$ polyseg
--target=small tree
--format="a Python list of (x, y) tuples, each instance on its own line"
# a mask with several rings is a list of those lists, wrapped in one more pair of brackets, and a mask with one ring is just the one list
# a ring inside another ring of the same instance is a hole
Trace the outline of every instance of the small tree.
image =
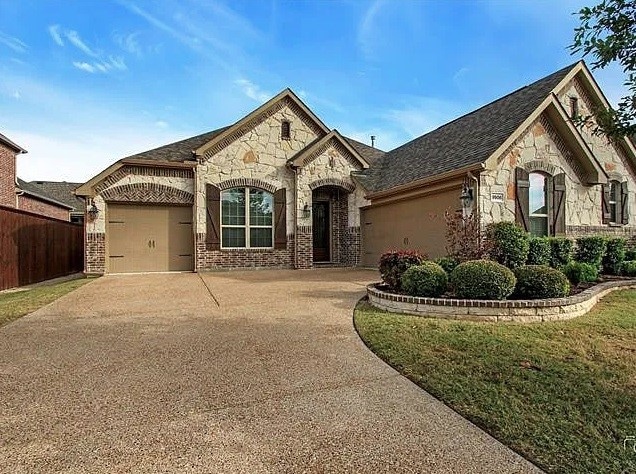
[(448, 255), (454, 258), (459, 262), (481, 259), (487, 253), (482, 233), (479, 215), (476, 211), (467, 217), (458, 212), (454, 212), (448, 209), (445, 213), (446, 229), (446, 251)]

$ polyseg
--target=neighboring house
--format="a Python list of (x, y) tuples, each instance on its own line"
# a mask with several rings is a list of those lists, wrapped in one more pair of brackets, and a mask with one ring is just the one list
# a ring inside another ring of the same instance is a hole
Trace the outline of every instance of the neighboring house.
[(51, 199), (68, 207), (69, 209), (66, 213), (64, 219), (69, 220), (74, 223), (83, 223), (85, 212), (85, 200), (75, 195), (75, 189), (83, 184), (63, 181), (62, 182), (54, 181), (42, 181), (38, 180), (27, 183), (33, 189), (37, 189), (42, 195), (47, 196)]
[(459, 195), (464, 195), (464, 213), (478, 210), (483, 223), (514, 219), (535, 235), (602, 233), (631, 236), (635, 228), (629, 212), (636, 196), (636, 151), (629, 141), (610, 144), (587, 129), (577, 130), (569, 115), (586, 113), (592, 105), (608, 105), (583, 62), (578, 62), (387, 153), (345, 137), (327, 127), (289, 88), (233, 125), (120, 160), (77, 189), (76, 194), (87, 198), (91, 216), (86, 223), (86, 271), (90, 273), (211, 269), (267, 266), (305, 268), (321, 263), (352, 266), (360, 264), (375, 266), (381, 253), (390, 248), (416, 248), (434, 257), (444, 254), (445, 211), (463, 211)]
[(15, 190), (16, 184), (16, 158), (18, 154), (26, 153), (27, 151), (12, 141), (4, 135), (0, 134), (0, 205), (13, 208), (17, 207), (17, 202)]
[(17, 187), (15, 187), (15, 194), (17, 201), (17, 208), (23, 210), (49, 217), (67, 221), (70, 221), (70, 213), (74, 207), (50, 195), (34, 182), (27, 182), (17, 177)]

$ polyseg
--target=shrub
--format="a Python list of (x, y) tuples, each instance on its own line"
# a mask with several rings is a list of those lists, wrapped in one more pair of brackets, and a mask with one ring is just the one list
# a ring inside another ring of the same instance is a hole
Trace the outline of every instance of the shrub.
[(573, 285), (578, 285), (579, 283), (594, 282), (598, 280), (598, 270), (595, 266), (582, 262), (571, 262), (563, 267), (563, 272)]
[(459, 263), (459, 261), (455, 257), (449, 256), (441, 257), (435, 260), (435, 263), (442, 267), (448, 275), (452, 272)]
[(551, 249), (549, 240), (544, 237), (535, 237), (530, 239), (529, 244), (529, 249), (527, 263), (529, 265), (550, 265), (551, 261)]
[(588, 237), (581, 237), (576, 240), (577, 247), (576, 252), (576, 259), (578, 262), (587, 263), (594, 266), (600, 270), (602, 261), (607, 247), (607, 239), (600, 236), (592, 236)]
[(574, 242), (570, 239), (562, 237), (554, 237), (548, 239), (550, 244), (550, 266), (554, 268), (559, 269), (571, 262), (572, 260), (574, 246)]
[(420, 264), (426, 259), (419, 252), (411, 250), (387, 251), (380, 257), (379, 270), (383, 282), (395, 291), (401, 290), (401, 280), (402, 274), (411, 266)]
[(515, 298), (526, 299), (557, 298), (568, 296), (570, 290), (570, 283), (564, 274), (560, 271), (545, 265), (528, 265), (516, 268), (514, 271), (517, 281), (514, 292)]
[(636, 260), (626, 260), (622, 263), (621, 268), (621, 273), (626, 276), (632, 277), (636, 276)]
[(421, 264), (411, 266), (406, 270), (402, 276), (401, 281), (402, 288), (405, 293), (411, 296), (432, 297), (437, 297), (443, 294), (447, 290), (448, 284), (448, 276), (445, 270), (441, 266), (434, 262), (430, 261), (426, 261)]
[(605, 254), (602, 261), (603, 269), (604, 273), (614, 275), (618, 275), (620, 272), (621, 266), (626, 256), (626, 248), (627, 240), (624, 238), (612, 238), (607, 240), (607, 246)]
[(478, 259), (482, 258), (487, 252), (485, 246), (485, 242), (482, 235), (481, 221), (478, 212), (474, 212), (465, 217), (461, 212), (456, 212), (448, 210), (445, 214), (446, 229), (445, 233), (446, 239), (446, 252), (459, 262)]
[(630, 247), (626, 249), (625, 256), (625, 261), (632, 261), (636, 260), (636, 247)]
[(457, 297), (471, 299), (488, 299), (501, 300), (506, 298), (511, 294), (515, 287), (516, 279), (512, 271), (504, 266), (496, 262), (488, 260), (475, 260), (462, 263), (455, 268), (450, 277), (450, 281)]
[(486, 234), (486, 240), (489, 242), (490, 258), (509, 268), (515, 268), (525, 264), (528, 257), (529, 247), (529, 238), (527, 233), (515, 223), (511, 222), (500, 222), (487, 225)]

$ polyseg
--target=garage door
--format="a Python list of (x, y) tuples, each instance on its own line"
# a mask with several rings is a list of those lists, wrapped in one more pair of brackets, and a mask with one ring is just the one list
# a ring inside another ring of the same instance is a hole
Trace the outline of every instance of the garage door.
[(109, 204), (107, 211), (107, 259), (108, 271), (112, 273), (169, 271), (184, 271), (193, 270), (193, 250), (192, 211), (191, 207), (162, 206), (142, 206)]

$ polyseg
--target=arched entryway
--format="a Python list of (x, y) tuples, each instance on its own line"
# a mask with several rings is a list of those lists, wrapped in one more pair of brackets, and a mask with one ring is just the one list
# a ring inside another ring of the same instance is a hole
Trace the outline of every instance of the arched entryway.
[(315, 188), (312, 192), (312, 218), (313, 240), (313, 263), (318, 264), (345, 264), (346, 238), (348, 226), (348, 200), (349, 192), (340, 186), (332, 185), (326, 185)]

